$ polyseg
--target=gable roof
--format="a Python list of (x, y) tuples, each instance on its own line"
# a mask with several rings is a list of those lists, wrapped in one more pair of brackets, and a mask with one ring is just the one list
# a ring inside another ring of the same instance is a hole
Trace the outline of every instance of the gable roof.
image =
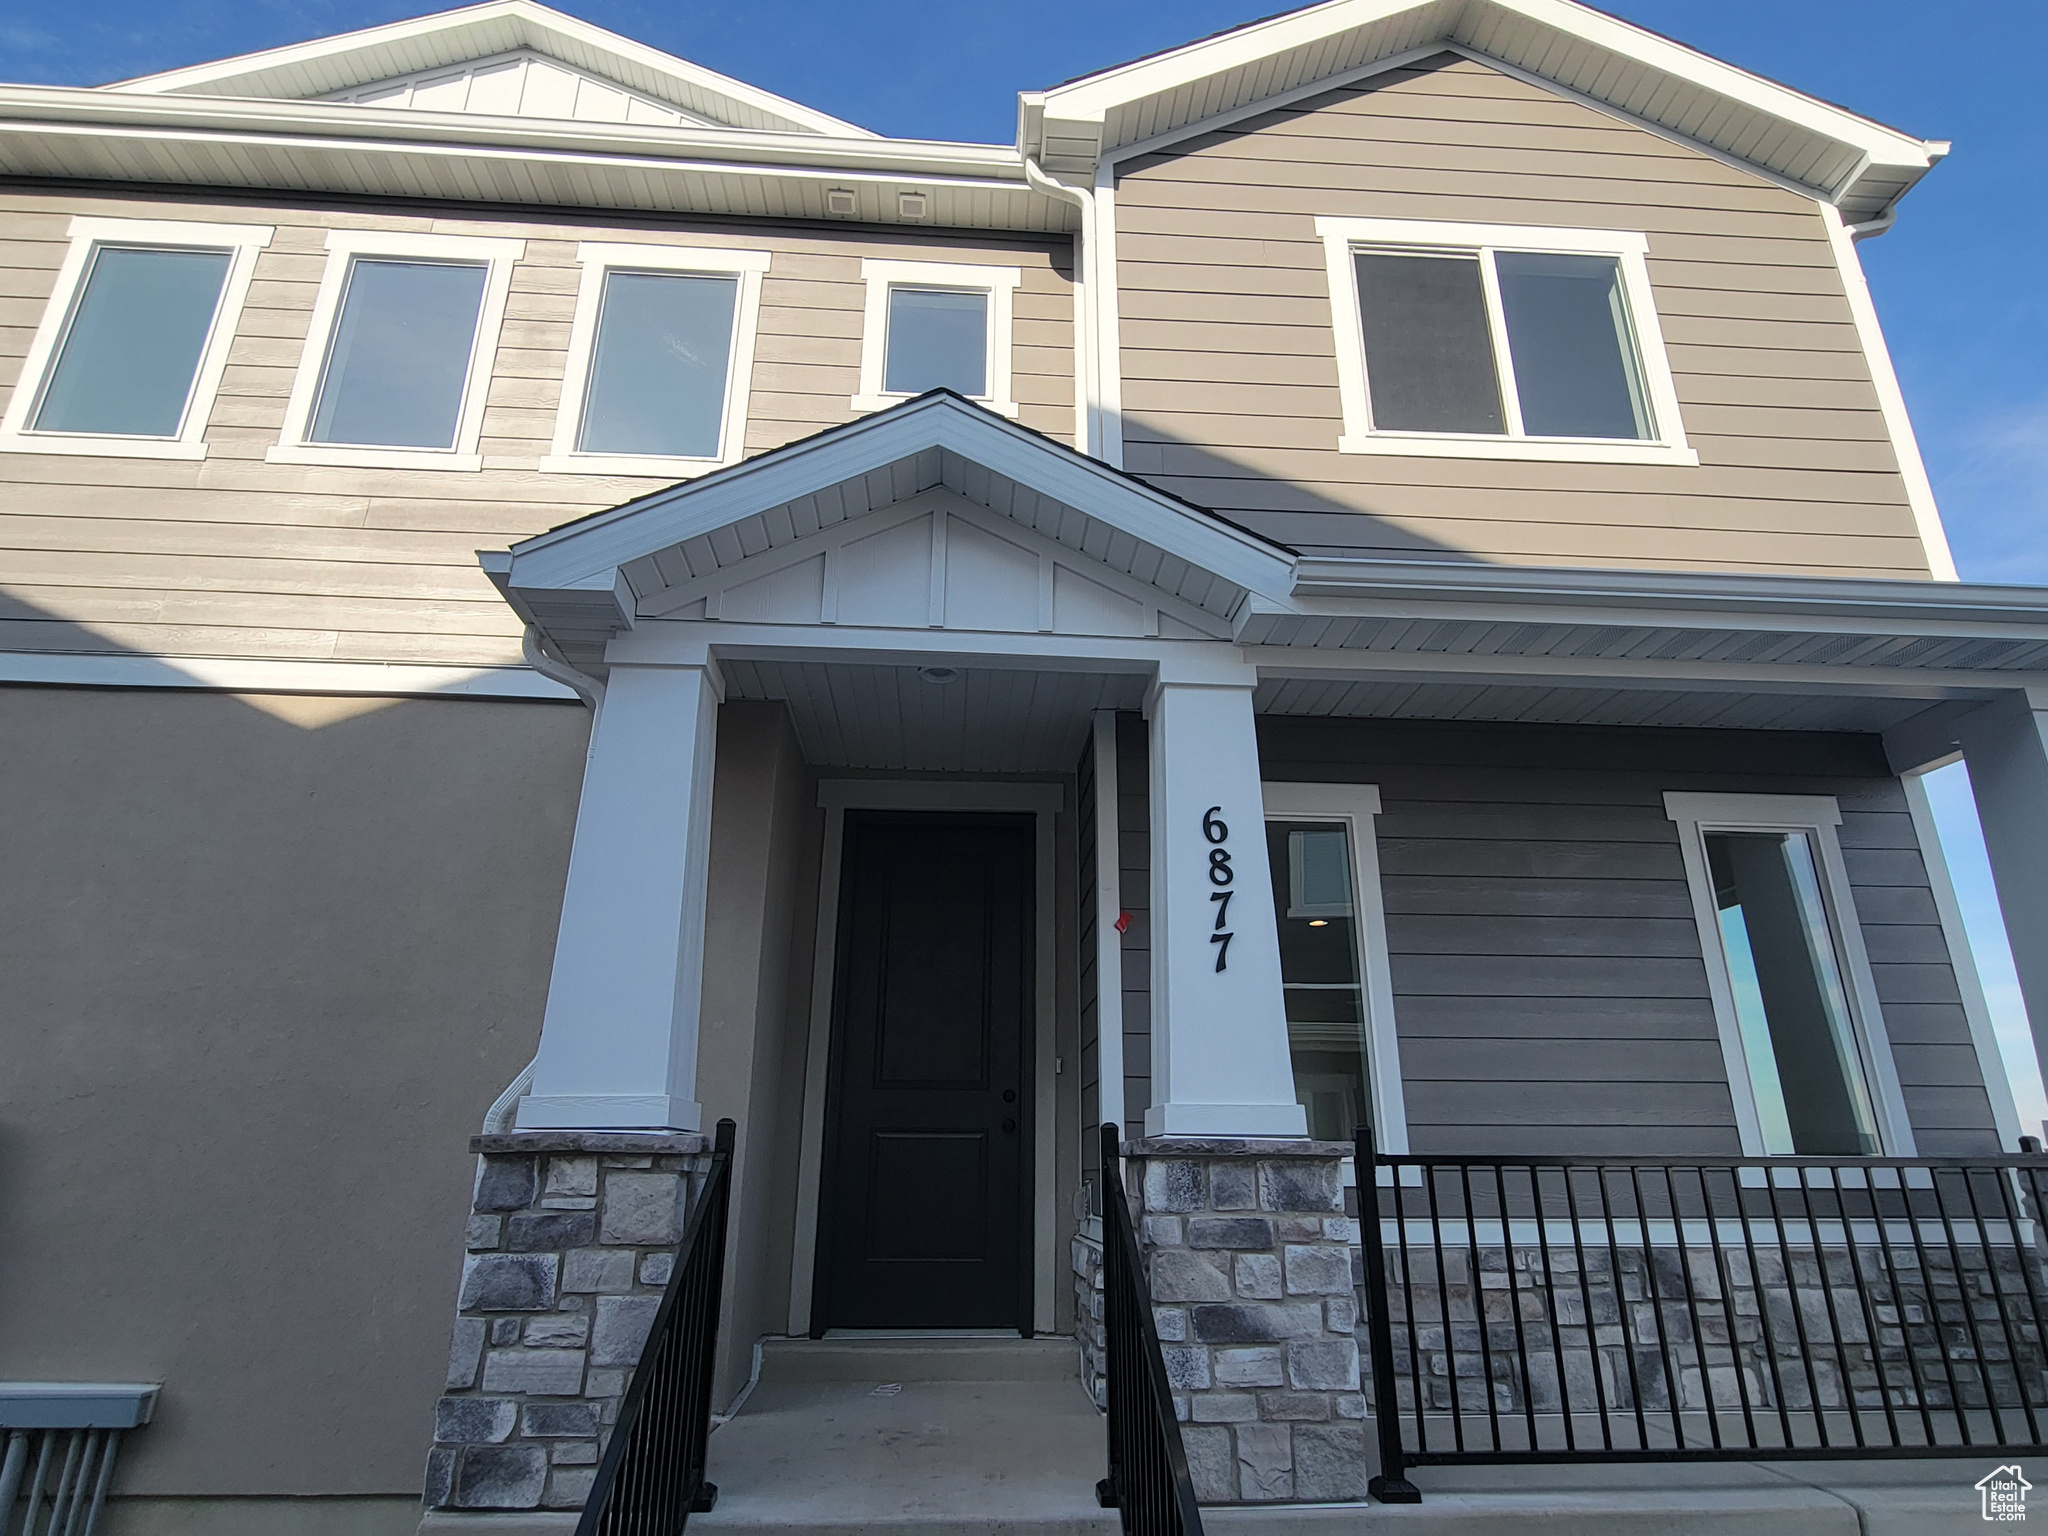
[(1218, 119), (1334, 84), (1388, 62), (1449, 48), (1548, 84), (1643, 124), (1754, 166), (1863, 218), (1888, 208), (1949, 149), (1945, 142), (1923, 140), (1727, 63), (1571, 0), (1325, 0), (1020, 97), (1019, 146), (1051, 171), (1090, 176), (1107, 159)]
[(698, 122), (761, 131), (875, 137), (870, 131), (583, 21), (532, 0), (484, 0), (481, 4), (120, 82), (105, 89), (132, 94), (182, 94), (298, 100), (330, 99), (363, 86), (516, 53), (532, 53), (679, 109)]

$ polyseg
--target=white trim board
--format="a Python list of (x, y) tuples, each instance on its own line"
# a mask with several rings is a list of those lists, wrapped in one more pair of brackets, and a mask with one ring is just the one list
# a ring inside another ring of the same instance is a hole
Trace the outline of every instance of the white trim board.
[(130, 652), (86, 653), (0, 651), (0, 683), (92, 688), (146, 688), (258, 693), (298, 693), (377, 697), (451, 697), (576, 702), (575, 692), (524, 666), (487, 666), (142, 655)]
[(1021, 267), (864, 258), (860, 267), (865, 288), (859, 389), (849, 403), (856, 412), (880, 410), (915, 397), (911, 394), (886, 390), (889, 295), (897, 287), (979, 292), (985, 296), (984, 392), (969, 397), (989, 409), (1014, 419), (1019, 413), (1012, 386), (1013, 295), (1023, 280)]
[[(524, 256), (523, 239), (415, 234), (363, 229), (332, 229), (326, 235), (328, 258), (316, 296), (312, 320), (295, 375), (279, 442), (265, 452), (266, 462), (354, 467), (476, 471), (483, 467), (479, 444), (513, 266)], [(487, 272), (474, 332), (454, 441), (448, 450), (371, 445), (320, 444), (307, 441), (329, 360), (330, 345), (353, 265), (357, 259), (485, 264)]]
[(1375, 819), (1381, 812), (1381, 796), (1377, 785), (1349, 783), (1266, 781), (1262, 785), (1265, 820), (1338, 822), (1345, 826), (1352, 851), (1352, 873), (1365, 1021), (1368, 1081), (1377, 1149), (1390, 1155), (1409, 1152), (1404, 1090)]
[(1901, 775), (1901, 781), (1934, 902), (2002, 1150), (2015, 1151), (2022, 1131), (2008, 1074), (1955, 890), (1922, 771)]
[[(658, 244), (581, 242), (576, 251), (581, 270), (567, 357), (551, 447), (538, 465), (540, 472), (615, 475), (645, 475), (684, 479), (739, 462), (744, 452), (762, 282), (773, 258), (768, 251)], [(578, 447), (607, 279), (616, 271), (731, 276), (737, 283), (718, 454), (709, 456), (628, 455), (584, 452)]]
[[(76, 216), (66, 229), (69, 243), (0, 426), (0, 450), (99, 457), (204, 459), (208, 451), (204, 437), (253, 275), (257, 252), (270, 244), (275, 227), (266, 225), (126, 219)], [(225, 252), (230, 260), (191, 382), (177, 432), (167, 437), (151, 437), (30, 431), (31, 415), (40, 408), (59, 347), (69, 332), (93, 258), (102, 247), (134, 247)]]
[(1763, 1155), (1763, 1138), (1729, 971), (1715, 915), (1717, 906), (1701, 835), (1707, 829), (1801, 832), (1810, 835), (1816, 852), (1816, 871), (1865, 1076), (1882, 1156), (1912, 1157), (1917, 1149), (1837, 833), (1842, 815), (1834, 796), (1666, 792), (1663, 797), (1668, 818), (1677, 824), (1686, 879), (1691, 894), (1743, 1155)]
[(1058, 1242), (1057, 1117), (1060, 1064), (1056, 1057), (1057, 1001), (1054, 823), (1066, 800), (1065, 787), (1058, 782), (954, 779), (823, 779), (818, 784), (818, 805), (825, 811), (826, 823), (820, 866), (810, 1014), (805, 1065), (788, 1327), (791, 1336), (806, 1337), (811, 1329), (830, 1053), (845, 810), (849, 809), (1014, 812), (1034, 815), (1034, 1008), (1032, 1053), (1034, 1101), (1032, 1199), (1034, 1214), (1030, 1264), (1034, 1331), (1050, 1334), (1054, 1327), (1063, 1252)]
[[(1688, 444), (1646, 263), (1648, 240), (1643, 232), (1500, 225), (1452, 221), (1318, 216), (1313, 223), (1324, 248), (1344, 430), (1338, 441), (1339, 453), (1560, 462), (1698, 465), (1698, 455)], [(1438, 248), (1477, 256), (1506, 430), (1498, 434), (1384, 432), (1373, 427), (1369, 375), (1353, 256), (1363, 247)], [(1597, 255), (1615, 258), (1627, 303), (1630, 337), (1655, 436), (1643, 440), (1532, 437), (1524, 432), (1510, 338), (1495, 275), (1494, 255), (1502, 251)]]

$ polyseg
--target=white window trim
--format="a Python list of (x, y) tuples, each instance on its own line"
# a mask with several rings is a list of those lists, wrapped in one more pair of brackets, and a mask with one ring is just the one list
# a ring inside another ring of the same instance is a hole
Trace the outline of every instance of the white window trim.
[[(577, 258), (582, 267), (566, 367), (552, 445), (539, 467), (543, 472), (688, 478), (739, 462), (744, 452), (762, 280), (772, 261), (767, 251), (585, 242), (578, 245)], [(583, 418), (606, 277), (614, 270), (737, 276), (739, 283), (718, 456), (632, 455), (582, 452), (576, 446)]]
[(1021, 268), (970, 264), (936, 263), (864, 258), (861, 273), (866, 286), (859, 391), (850, 401), (854, 411), (877, 411), (914, 397), (910, 394), (885, 390), (889, 290), (893, 285), (984, 292), (988, 295), (987, 394), (971, 398), (990, 409), (1014, 419), (1020, 411), (1013, 397), (1012, 370), (1013, 293), (1022, 283)]
[(1267, 781), (1262, 786), (1266, 820), (1331, 822), (1345, 825), (1353, 853), (1353, 874), (1363, 987), (1369, 1091), (1378, 1150), (1390, 1154), (1407, 1153), (1409, 1144), (1399, 1040), (1392, 989), (1375, 819), (1382, 811), (1377, 785)]
[(1719, 929), (1717, 907), (1702, 834), (1708, 830), (1802, 832), (1810, 835), (1818, 854), (1818, 874), (1870, 1096), (1883, 1156), (1914, 1156), (1916, 1147), (1839, 841), (1840, 809), (1834, 796), (1668, 792), (1663, 796), (1668, 817), (1678, 825), (1682, 853), (1744, 1155), (1764, 1155), (1762, 1132)]
[[(253, 272), (257, 252), (271, 243), (273, 226), (78, 217), (72, 218), (67, 232), (70, 244), (59, 267), (52, 293), (30, 347), (4, 417), (0, 417), (0, 450), (89, 456), (199, 460), (206, 457), (205, 433)], [(177, 434), (167, 437), (29, 431), (29, 423), (48, 385), (48, 375), (81, 296), (83, 280), (94, 252), (100, 245), (225, 251), (231, 259)]]
[[(525, 241), (516, 239), (398, 233), (369, 230), (329, 230), (326, 239), (328, 260), (316, 295), (312, 321), (289, 398), (281, 440), (265, 452), (267, 462), (352, 467), (475, 471), (483, 468), (479, 445), (488, 392), (514, 264), (524, 255)], [(356, 257), (481, 262), (489, 264), (454, 445), (448, 450), (310, 443), (306, 439), (350, 267)]]
[[(1697, 465), (1699, 457), (1687, 442), (1647, 269), (1647, 237), (1640, 232), (1568, 229), (1436, 221), (1323, 217), (1314, 222), (1325, 249), (1344, 430), (1337, 447), (1343, 453), (1560, 462)], [(1658, 437), (1652, 440), (1542, 438), (1518, 435), (1381, 432), (1372, 427), (1364, 343), (1352, 257), (1355, 248), (1373, 245), (1433, 246), (1480, 254), (1498, 373), (1510, 428), (1521, 426), (1513, 373), (1491, 256), (1500, 250), (1613, 256), (1618, 259), (1649, 407)]]

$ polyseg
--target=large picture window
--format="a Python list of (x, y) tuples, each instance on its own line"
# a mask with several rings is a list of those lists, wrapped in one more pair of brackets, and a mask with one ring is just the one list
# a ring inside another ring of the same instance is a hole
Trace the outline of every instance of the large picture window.
[(83, 218), (72, 221), (72, 241), (21, 375), (23, 381), (0, 424), (0, 445), (25, 451), (196, 458), (205, 456), (204, 431), (257, 251), (269, 243), (272, 228)]
[(287, 407), (283, 439), (265, 455), (274, 462), (468, 470), (481, 469), (479, 446), (488, 387), (513, 266), (525, 249), (521, 240), (336, 229), (327, 235), (328, 262), (315, 303), (309, 334)]
[(553, 445), (541, 468), (554, 471), (686, 477), (739, 460), (744, 441), (761, 281), (770, 264), (769, 252), (640, 244), (583, 244), (577, 248), (582, 273)]
[(1345, 422), (1341, 451), (1463, 456), (1695, 463), (1685, 442), (1647, 278), (1645, 238), (1641, 234), (1327, 217), (1316, 222), (1326, 245)]
[(1408, 1150), (1374, 830), (1379, 801), (1375, 788), (1357, 785), (1269, 783), (1264, 787), (1267, 846), (1272, 876), (1286, 1019), (1297, 1098), (1304, 1108), (1311, 1138), (1349, 1142), (1359, 1126), (1370, 1125), (1380, 1151)]
[(1841, 816), (1831, 797), (1666, 794), (1667, 813), (1677, 821), (1745, 1151), (1773, 1155), (1854, 1156), (1911, 1153), (1911, 1139), (1835, 832)]

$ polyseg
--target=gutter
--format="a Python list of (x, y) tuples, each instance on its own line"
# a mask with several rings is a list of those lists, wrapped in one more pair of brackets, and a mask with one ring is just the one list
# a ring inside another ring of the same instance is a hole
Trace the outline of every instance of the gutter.
[(1097, 310), (1098, 284), (1092, 280), (1091, 268), (1096, 258), (1095, 202), (1091, 193), (1054, 180), (1027, 153), (1021, 161), (1027, 183), (1035, 191), (1073, 204), (1080, 212), (1080, 229), (1074, 237), (1074, 323), (1073, 350), (1076, 363), (1077, 401), (1076, 446), (1091, 457), (1102, 458), (1101, 361), (1095, 339), (1098, 333)]

